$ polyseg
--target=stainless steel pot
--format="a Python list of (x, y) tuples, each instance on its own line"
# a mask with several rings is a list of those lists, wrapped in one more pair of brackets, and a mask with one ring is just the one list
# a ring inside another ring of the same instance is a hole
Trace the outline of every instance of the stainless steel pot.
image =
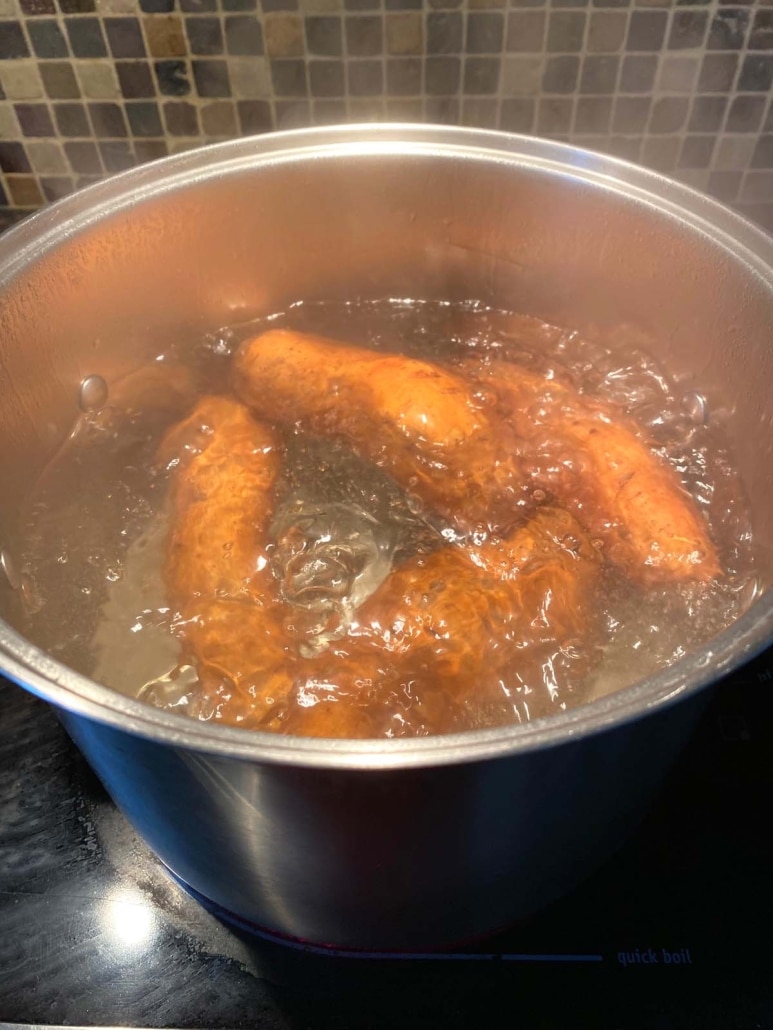
[[(650, 329), (672, 374), (727, 414), (735, 455), (750, 498), (762, 576), (771, 581), (773, 431), (769, 390), (773, 375), (773, 243), (752, 226), (705, 197), (634, 166), (558, 144), (477, 131), (387, 126), (289, 133), (222, 144), (126, 173), (45, 210), (0, 239), (0, 481), (2, 541), (13, 541), (18, 501), (76, 419), (79, 384), (90, 373), (112, 379), (141, 364), (171, 340), (278, 308), (290, 300), (340, 296), (474, 296), (579, 327), (589, 321), (626, 319)], [(17, 682), (57, 706), (64, 724), (122, 810), (169, 868), (202, 895), (241, 918), (292, 936), (345, 946), (418, 947), (485, 932), (536, 909), (599, 865), (636, 822), (693, 725), (707, 685), (760, 649), (772, 635), (773, 597), (768, 589), (742, 619), (699, 651), (659, 675), (605, 699), (530, 725), (430, 739), (354, 743), (272, 737), (183, 719), (120, 696), (60, 665), (5, 624), (0, 627), (0, 668)]]

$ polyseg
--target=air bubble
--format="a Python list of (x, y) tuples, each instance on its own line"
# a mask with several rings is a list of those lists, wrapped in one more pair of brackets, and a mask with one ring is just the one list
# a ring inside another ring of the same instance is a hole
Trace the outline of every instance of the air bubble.
[(43, 603), (32, 577), (25, 573), (20, 576), (20, 585), (21, 595), (26, 609), (29, 615), (35, 614), (43, 608)]
[(84, 413), (99, 411), (106, 403), (108, 396), (108, 387), (106, 382), (100, 375), (90, 375), (83, 380), (80, 387), (78, 399), (79, 406)]
[(204, 347), (213, 355), (217, 357), (229, 357), (233, 351), (235, 344), (235, 334), (233, 330), (229, 329), (224, 329), (219, 332), (205, 337), (204, 342)]
[[(389, 574), (394, 544), (391, 531), (356, 505), (336, 503), (318, 506), (299, 499), (291, 500), (279, 510), (272, 528), (276, 543), (272, 564), (286, 601), (295, 608), (294, 618), (300, 625), (300, 633), (308, 638), (300, 647), (307, 656), (318, 652), (347, 631), (355, 611)], [(296, 609), (305, 609), (310, 615), (305, 617)]]
[(763, 586), (759, 577), (755, 575), (742, 584), (737, 593), (739, 607), (741, 612), (747, 611), (763, 593)]
[[(137, 693), (138, 698), (163, 709), (187, 711), (191, 706), (191, 700), (194, 692), (199, 683), (198, 673), (194, 667), (186, 664), (179, 664), (170, 671), (144, 684)], [(198, 714), (192, 711), (188, 714)]]
[(7, 549), (3, 548), (0, 552), (0, 566), (4, 573), (9, 584), (14, 590), (18, 589), (21, 584), (21, 579), (12, 557)]
[(704, 396), (696, 392), (686, 394), (683, 401), (686, 413), (695, 425), (705, 425), (708, 419), (707, 401)]

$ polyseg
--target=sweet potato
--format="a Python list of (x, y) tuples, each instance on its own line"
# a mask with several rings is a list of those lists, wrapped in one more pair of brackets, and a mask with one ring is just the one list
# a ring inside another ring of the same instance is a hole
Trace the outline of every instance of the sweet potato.
[(368, 350), (286, 330), (272, 330), (246, 341), (235, 356), (234, 384), (237, 395), (260, 417), (344, 441), (355, 451), (387, 471), (405, 489), (463, 529), (494, 520), (513, 507), (512, 495), (523, 484), (514, 449), (508, 445), (506, 428), (491, 422), (462, 378), (438, 366), (399, 355)]
[(509, 422), (520, 442), (525, 467), (534, 487), (571, 512), (602, 545), (606, 558), (633, 580), (645, 585), (685, 580), (708, 581), (721, 573), (717, 555), (708, 527), (694, 501), (671, 468), (646, 445), (622, 412), (581, 397), (570, 385), (541, 377), (514, 364), (467, 362), (466, 372), (499, 396), (501, 416)]

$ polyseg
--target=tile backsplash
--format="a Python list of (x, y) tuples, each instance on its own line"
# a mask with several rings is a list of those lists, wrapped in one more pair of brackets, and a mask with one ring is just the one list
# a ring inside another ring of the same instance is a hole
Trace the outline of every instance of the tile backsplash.
[(730, 4), (690, 0), (225, 0), (0, 0), (0, 226), (105, 175), (204, 143), (277, 129), (351, 121), (404, 120), (487, 127), (569, 141), (649, 165), (729, 202), (773, 232), (773, 0)]

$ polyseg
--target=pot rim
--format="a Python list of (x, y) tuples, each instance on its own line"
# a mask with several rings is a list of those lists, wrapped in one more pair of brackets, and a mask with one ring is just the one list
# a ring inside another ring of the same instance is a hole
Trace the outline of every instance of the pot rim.
[[(121, 173), (47, 207), (0, 237), (0, 287), (67, 237), (124, 208), (170, 191), (251, 168), (301, 160), (379, 155), (438, 156), (503, 163), (579, 180), (655, 209), (721, 246), (773, 291), (773, 240), (745, 219), (714, 200), (661, 175), (625, 161), (560, 143), (492, 131), (420, 125), (383, 124), (343, 126), (275, 133), (214, 144)], [(70, 712), (167, 745), (246, 760), (333, 769), (396, 769), (453, 764), (510, 756), (571, 741), (618, 726), (686, 698), (758, 654), (773, 637), (773, 591), (768, 591), (736, 622), (694, 652), (656, 674), (598, 700), (524, 724), (431, 737), (391, 740), (339, 740), (285, 736), (203, 722), (156, 708), (118, 693), (63, 665), (0, 620), (0, 671), (34, 694)]]

